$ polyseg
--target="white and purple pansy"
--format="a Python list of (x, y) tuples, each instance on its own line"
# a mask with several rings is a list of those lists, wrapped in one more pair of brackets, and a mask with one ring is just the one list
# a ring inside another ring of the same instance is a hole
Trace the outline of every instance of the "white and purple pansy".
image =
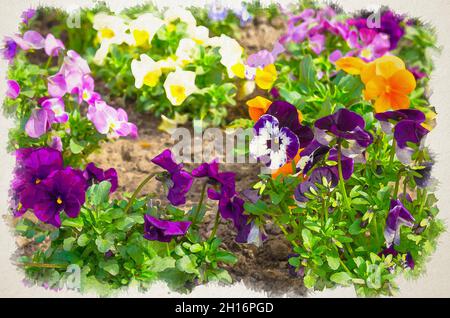
[(408, 227), (413, 227), (415, 220), (414, 218), (401, 202), (402, 201), (398, 200), (391, 200), (390, 206), (390, 210), (387, 217), (386, 221), (386, 225), (384, 233), (385, 238), (387, 246), (396, 245), (400, 245), (400, 228), (403, 224)]
[(254, 126), (254, 136), (250, 144), (250, 154), (262, 162), (268, 167), (273, 170), (278, 169), (295, 158), (300, 148), (305, 147), (313, 140), (313, 134), (310, 128), (301, 125), (298, 118), (298, 112), (295, 106), (283, 101), (275, 101), (269, 108), (265, 115), (261, 116)]

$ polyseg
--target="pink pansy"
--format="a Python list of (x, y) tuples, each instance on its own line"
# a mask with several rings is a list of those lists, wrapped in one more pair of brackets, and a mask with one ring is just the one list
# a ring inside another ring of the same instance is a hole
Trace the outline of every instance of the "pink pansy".
[(62, 142), (60, 137), (58, 136), (51, 136), (53, 137), (49, 140), (48, 145), (49, 147), (59, 151), (62, 152), (63, 148)]
[(95, 105), (90, 105), (88, 109), (87, 117), (94, 125), (99, 133), (108, 135), (113, 138), (128, 136), (135, 138), (137, 137), (137, 129), (136, 125), (128, 122), (128, 117), (125, 111), (120, 108), (116, 110), (116, 109), (108, 105), (103, 101), (100, 100), (95, 102)]
[(81, 83), (81, 87), (77, 87), (78, 101), (80, 103), (83, 101), (87, 102), (89, 105), (93, 105), (96, 101), (101, 100), (101, 98), (100, 94), (96, 93), (94, 90), (94, 80), (90, 75), (86, 74), (82, 77)]
[(54, 120), (54, 114), (51, 110), (43, 108), (38, 109), (34, 109), (30, 117), (25, 126), (25, 133), (32, 138), (38, 138), (45, 134), (51, 128), (51, 124)]
[(49, 98), (44, 100), (41, 104), (42, 108), (52, 111), (54, 114), (54, 122), (59, 123), (64, 123), (68, 121), (69, 117), (68, 113), (66, 112), (65, 111), (65, 106), (64, 102), (62, 98)]
[(66, 80), (64, 75), (60, 73), (55, 74), (55, 75), (48, 77), (48, 84), (47, 86), (49, 95), (52, 97), (61, 97), (65, 95), (67, 91), (67, 87)]
[(65, 49), (65, 47), (62, 41), (58, 39), (55, 38), (52, 34), (48, 34), (45, 39), (44, 47), (45, 51), (48, 56), (58, 56), (58, 55), (60, 51)]
[(388, 52), (390, 47), (389, 36), (383, 33), (379, 33), (371, 29), (363, 28), (364, 29), (350, 31), (347, 40), (349, 47), (353, 49), (353, 54), (358, 56), (364, 60), (368, 62), (372, 61), (378, 58), (384, 56)]
[(63, 65), (62, 66), (60, 72), (66, 75), (74, 71), (81, 72), (83, 75), (92, 73), (91, 72), (91, 71), (88, 64), (86, 60), (81, 57), (78, 53), (72, 50), (68, 50), (66, 54)]
[(332, 52), (329, 57), (329, 61), (334, 64), (337, 60), (339, 60), (343, 56), (341, 51), (340, 50), (336, 50)]
[(8, 88), (6, 94), (6, 96), (12, 99), (16, 99), (19, 96), (20, 92), (20, 86), (17, 81), (13, 80), (8, 80), (7, 82), (7, 86)]
[(309, 41), (311, 49), (313, 52), (319, 55), (324, 49), (325, 43), (325, 36), (321, 34), (316, 34), (311, 37), (310, 37)]
[(21, 49), (27, 51), (31, 49), (40, 49), (44, 48), (44, 44), (45, 40), (41, 34), (35, 31), (30, 30), (25, 32), (22, 37), (18, 36), (13, 36), (12, 38), (17, 44)]

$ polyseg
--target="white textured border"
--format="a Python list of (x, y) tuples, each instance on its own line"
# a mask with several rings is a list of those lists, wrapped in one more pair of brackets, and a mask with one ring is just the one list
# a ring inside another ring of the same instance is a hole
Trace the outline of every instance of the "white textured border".
[[(367, 9), (374, 6), (387, 5), (397, 12), (420, 18), (437, 28), (439, 45), (443, 47), (442, 54), (435, 58), (436, 70), (432, 75), (431, 86), (434, 93), (431, 98), (431, 102), (438, 110), (438, 125), (428, 138), (428, 142), (438, 159), (432, 174), (442, 182), (436, 196), (439, 198), (440, 217), (448, 223), (450, 212), (450, 85), (449, 77), (450, 63), (450, 0), (334, 0), (348, 12), (361, 9)], [(445, 233), (441, 236), (438, 248), (427, 266), (427, 274), (415, 281), (407, 281), (400, 279), (400, 297), (450, 297), (450, 233)], [(0, 219), (0, 297), (81, 297), (78, 293), (69, 291), (55, 292), (36, 287), (26, 288), (22, 283), (23, 275), (11, 263), (10, 258), (16, 247), (10, 231), (4, 221)], [(59, 7), (68, 10), (73, 10), (80, 6), (91, 6), (93, 2), (86, 0), (24, 0), (20, 1), (0, 0), (0, 37), (17, 32), (21, 12), (27, 8), (42, 5)], [(12, 157), (5, 151), (8, 129), (12, 127), (12, 123), (0, 115), (0, 166), (2, 170), (0, 181), (0, 215), (6, 214), (9, 184), (14, 161)], [(190, 295), (181, 295), (185, 297), (266, 297), (264, 293), (246, 289), (242, 284), (236, 284), (230, 287), (220, 287), (215, 285), (197, 287)], [(156, 284), (149, 292), (142, 294), (133, 289), (119, 295), (125, 297), (174, 297), (180, 295), (169, 291), (163, 284)], [(311, 297), (355, 297), (353, 288), (339, 288), (334, 290), (310, 294)], [(106, 1), (115, 12), (124, 7), (146, 2), (142, 0), (111, 0)], [(183, 4), (204, 5), (207, 0), (156, 0), (156, 4), (173, 5)], [(0, 62), (0, 83), (1, 101), (7, 86), (4, 81), (7, 65), (5, 61)], [(226, 3), (238, 3), (241, 1), (227, 0)], [(279, 4), (293, 1), (279, 0)], [(270, 3), (270, 0), (263, 0), (262, 3)]]

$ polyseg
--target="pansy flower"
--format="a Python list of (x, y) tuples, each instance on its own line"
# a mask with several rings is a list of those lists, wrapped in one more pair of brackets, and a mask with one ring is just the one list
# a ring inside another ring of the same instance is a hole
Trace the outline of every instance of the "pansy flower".
[(375, 100), (374, 107), (376, 112), (384, 112), (390, 109), (396, 110), (409, 108), (410, 103), (408, 95), (413, 92), (416, 86), (416, 81), (413, 74), (407, 70), (405, 64), (400, 58), (394, 56), (386, 55), (370, 63), (366, 63), (356, 58), (345, 57), (337, 61), (336, 64), (338, 67), (351, 74), (359, 74), (363, 83), (365, 84), (364, 97), (367, 100)]
[(256, 97), (252, 99), (247, 101), (246, 104), (248, 106), (248, 110), (250, 118), (255, 122), (262, 116), (266, 113), (272, 103), (272, 101), (260, 96), (256, 96)]
[(312, 131), (307, 127), (300, 124), (298, 116), (298, 112), (295, 106), (283, 101), (276, 101), (270, 106), (265, 115), (261, 116), (259, 120), (255, 123), (254, 130), (254, 136), (250, 143), (250, 152), (254, 157), (263, 162), (272, 170), (279, 169), (288, 162), (292, 161), (298, 153), (299, 149), (307, 146), (313, 138)]
[(11, 99), (16, 99), (19, 95), (21, 90), (20, 86), (17, 81), (13, 80), (7, 80), (7, 87), (6, 96)]
[(44, 49), (45, 51), (48, 56), (58, 56), (58, 55), (60, 51), (65, 49), (65, 47), (63, 43), (60, 39), (57, 39), (50, 33), (46, 36), (44, 44)]
[(51, 148), (44, 148), (23, 148), (16, 150), (16, 167), (14, 171), (14, 178), (12, 182), (12, 188), (14, 195), (17, 199), (19, 206), (16, 211), (17, 215), (23, 214), (27, 209), (32, 208), (32, 204), (31, 200), (35, 197), (35, 187), (45, 179), (53, 172), (63, 168), (63, 160), (61, 152)]
[(117, 171), (113, 168), (108, 169), (104, 170), (98, 167), (92, 162), (88, 164), (83, 172), (83, 175), (87, 182), (88, 186), (92, 184), (97, 183), (104, 181), (108, 181), (111, 185), (110, 192), (111, 193), (115, 192), (118, 186), (118, 178)]
[(129, 29), (131, 34), (133, 38), (133, 46), (150, 46), (153, 38), (157, 31), (164, 25), (164, 21), (156, 17), (150, 13), (145, 13), (140, 15), (135, 19), (129, 23)]
[(219, 163), (217, 159), (209, 163), (203, 163), (192, 171), (192, 176), (199, 178), (208, 178), (208, 184), (212, 187), (209, 187), (207, 191), (208, 197), (212, 200), (219, 200), (223, 197), (229, 198), (233, 198), (236, 194), (235, 187), (235, 172), (219, 172)]
[(29, 20), (33, 18), (36, 14), (36, 10), (32, 8), (30, 8), (22, 12), (21, 16), (22, 20), (22, 24), (23, 23), (26, 25), (28, 25)]
[(347, 43), (354, 50), (348, 53), (349, 54), (358, 56), (365, 61), (369, 62), (383, 56), (388, 52), (390, 48), (390, 44), (388, 35), (381, 33), (379, 33), (372, 29), (364, 28), (357, 31), (356, 30), (350, 31), (347, 39)]
[(195, 83), (196, 73), (191, 71), (185, 71), (178, 68), (176, 71), (169, 73), (163, 85), (165, 90), (166, 95), (168, 99), (172, 105), (177, 106), (181, 105), (191, 94), (195, 93), (198, 89)]
[(131, 70), (133, 75), (135, 79), (135, 87), (139, 89), (144, 85), (151, 87), (153, 87), (157, 85), (162, 74), (162, 72), (159, 64), (152, 59), (152, 58), (145, 54), (140, 54), (140, 61), (133, 59), (131, 63)]
[(193, 178), (188, 172), (183, 169), (183, 164), (178, 164), (175, 160), (173, 153), (168, 149), (166, 149), (160, 154), (152, 159), (151, 161), (155, 164), (166, 170), (168, 174), (163, 174), (160, 178), (167, 186), (169, 190), (167, 197), (173, 206), (178, 206), (186, 203), (186, 195), (189, 191), (191, 187), (193, 182)]
[(317, 140), (324, 145), (328, 145), (328, 137), (322, 133), (325, 132), (342, 140), (346, 140), (349, 145), (343, 149), (343, 153), (348, 156), (353, 156), (360, 153), (372, 143), (373, 139), (372, 135), (367, 131), (365, 129), (365, 122), (361, 115), (343, 108), (331, 115), (318, 119), (315, 124), (316, 131), (315, 132)]
[(8, 61), (10, 63), (13, 61), (17, 53), (17, 44), (13, 39), (9, 37), (5, 37), (3, 40), (3, 47), (0, 51), (4, 59)]
[(375, 118), (380, 121), (381, 126), (383, 130), (386, 134), (392, 134), (394, 128), (397, 123), (403, 120), (411, 120), (416, 122), (420, 124), (425, 122), (426, 118), (425, 114), (419, 110), (411, 109), (402, 109), (404, 110), (391, 111), (380, 113), (375, 114)]
[(85, 201), (85, 196), (86, 182), (81, 171), (67, 167), (53, 172), (36, 187), (36, 196), (31, 199), (33, 211), (36, 216), (40, 221), (59, 227), (61, 226), (60, 212), (64, 211), (69, 218), (76, 218), (79, 214), (80, 210)]
[(412, 154), (413, 154), (414, 150), (409, 147), (408, 143), (420, 145), (424, 137), (430, 132), (416, 121), (412, 120), (402, 120), (395, 126), (394, 131), (394, 136), (397, 145), (396, 152), (397, 157), (402, 163), (406, 164), (410, 163)]
[(390, 210), (387, 217), (385, 229), (384, 234), (387, 246), (390, 246), (391, 244), (400, 245), (400, 229), (402, 225), (409, 227), (413, 227), (415, 220), (411, 214), (404, 206), (399, 199), (395, 200), (391, 200), (390, 206)]
[(11, 37), (21, 49), (25, 51), (42, 49), (45, 45), (45, 40), (43, 36), (38, 32), (37, 31), (29, 30), (24, 33), (22, 37), (17, 35)]
[(187, 232), (192, 222), (186, 221), (177, 221), (161, 220), (150, 215), (144, 215), (144, 238), (152, 241), (169, 242), (175, 237), (180, 236), (184, 236)]
[(50, 111), (53, 112), (53, 118), (54, 118), (53, 122), (59, 123), (63, 123), (67, 122), (69, 118), (69, 114), (65, 111), (65, 107), (64, 100), (61, 98), (46, 98), (41, 101), (41, 104), (42, 108)]
[(25, 125), (25, 131), (29, 137), (34, 138), (39, 138), (50, 130), (52, 124), (55, 120), (55, 114), (51, 109), (47, 108), (36, 108), (38, 109), (33, 109), (29, 119), (28, 120)]
[(129, 136), (133, 138), (137, 138), (137, 128), (135, 124), (128, 122), (128, 117), (126, 112), (122, 108), (116, 109), (108, 105), (103, 101), (96, 101), (94, 105), (89, 106), (87, 115), (88, 119), (92, 122), (99, 133), (103, 134), (108, 135), (113, 138)]

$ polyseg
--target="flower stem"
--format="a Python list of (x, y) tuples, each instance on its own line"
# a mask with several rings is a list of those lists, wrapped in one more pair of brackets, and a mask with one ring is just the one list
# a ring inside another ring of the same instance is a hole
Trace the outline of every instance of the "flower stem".
[(393, 166), (392, 165), (394, 161), (396, 150), (395, 152), (396, 148), (396, 141), (397, 140), (393, 139), (392, 147), (391, 149), (389, 162), (389, 166)]
[(52, 55), (50, 54), (47, 60), (45, 67), (45, 68), (47, 71), (51, 63), (52, 59)]
[(220, 214), (219, 209), (216, 213), (215, 221), (214, 226), (211, 233), (209, 237), (209, 240), (211, 240), (216, 234), (218, 227), (220, 219)]
[(154, 177), (159, 173), (154, 173), (152, 174), (151, 174), (144, 179), (134, 192), (127, 205), (124, 210), (125, 214), (128, 213), (128, 212), (137, 196), (141, 191), (144, 186)]
[(27, 267), (45, 268), (52, 268), (56, 269), (57, 268), (66, 269), (67, 267), (67, 265), (62, 264), (58, 264), (40, 263), (19, 263), (19, 265)]
[(396, 182), (394, 190), (393, 198), (396, 199), (397, 199), (399, 188), (400, 181), (401, 177), (401, 172), (399, 172)]
[[(339, 180), (339, 184), (340, 190), (343, 196), (344, 200), (344, 204), (346, 209), (349, 210), (351, 209), (348, 197), (346, 191), (345, 184), (343, 176), (342, 167), (342, 159), (341, 144), (339, 141), (338, 146), (338, 154), (337, 152), (338, 158), (338, 168)], [(341, 216), (342, 218), (342, 213)]]
[(203, 204), (204, 199), (206, 190), (207, 183), (206, 181), (203, 185), (201, 192), (200, 200), (194, 213), (193, 216), (192, 220), (194, 223), (195, 224), (197, 220), (198, 216), (198, 215)]

